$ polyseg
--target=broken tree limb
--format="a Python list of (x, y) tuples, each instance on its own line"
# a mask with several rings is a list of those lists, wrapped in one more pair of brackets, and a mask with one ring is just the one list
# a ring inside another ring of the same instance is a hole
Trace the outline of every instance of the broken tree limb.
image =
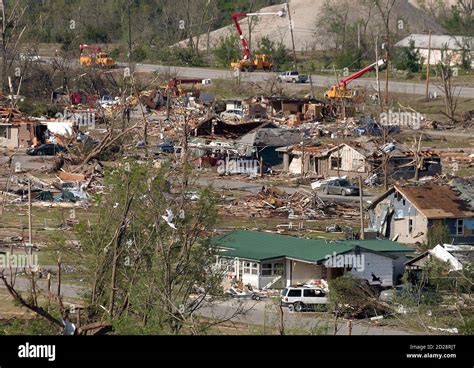
[(64, 324), (58, 319), (53, 316), (42, 308), (29, 303), (25, 300), (23, 298), (14, 288), (7, 280), (5, 276), (2, 273), (1, 278), (10, 295), (18, 302), (23, 306), (32, 311), (52, 324), (64, 329)]
[(138, 128), (141, 122), (141, 120), (131, 127), (124, 130), (119, 134), (116, 137), (112, 138), (111, 137), (112, 130), (109, 131), (104, 139), (100, 142), (98, 146), (93, 149), (84, 159), (81, 164), (71, 172), (77, 172), (81, 170), (86, 164), (99, 155), (106, 149), (110, 147), (114, 143), (125, 135)]

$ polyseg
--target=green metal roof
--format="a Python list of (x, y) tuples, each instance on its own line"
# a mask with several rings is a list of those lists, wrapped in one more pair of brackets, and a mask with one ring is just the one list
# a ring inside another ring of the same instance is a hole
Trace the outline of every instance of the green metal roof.
[(226, 256), (259, 261), (275, 258), (291, 258), (308, 262), (318, 262), (326, 259), (328, 255), (344, 253), (350, 251), (357, 246), (363, 248), (376, 252), (413, 252), (413, 249), (399, 243), (388, 240), (356, 240), (329, 241), (313, 239), (307, 239), (284, 235), (273, 234), (265, 232), (247, 231), (241, 230), (212, 238), (212, 244), (221, 248), (227, 249), (221, 254)]

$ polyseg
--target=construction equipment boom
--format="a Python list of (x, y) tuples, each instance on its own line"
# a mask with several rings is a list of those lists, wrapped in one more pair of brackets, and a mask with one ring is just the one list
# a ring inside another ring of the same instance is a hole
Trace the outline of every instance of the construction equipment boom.
[(346, 87), (350, 82), (373, 70), (378, 66), (379, 70), (386, 66), (386, 62), (384, 58), (377, 61), (349, 76), (345, 78), (340, 80), (337, 85), (332, 86), (325, 94), (325, 98), (351, 98), (352, 96), (350, 90)]
[[(90, 67), (98, 66), (106, 68), (114, 68), (116, 65), (115, 61), (109, 57), (107, 53), (103, 52), (99, 46), (92, 46), (84, 44), (80, 44), (80, 51), (81, 53), (80, 58), (80, 62), (81, 66)], [(93, 52), (90, 54), (85, 54), (84, 51), (86, 50), (90, 50)]]
[(271, 60), (271, 55), (261, 54), (256, 54), (253, 59), (246, 39), (243, 34), (238, 20), (244, 17), (261, 16), (277, 16), (282, 17), (286, 15), (284, 10), (276, 12), (258, 13), (244, 13), (246, 12), (232, 13), (231, 17), (239, 36), (242, 46), (243, 54), (240, 60), (231, 63), (231, 67), (235, 69), (239, 69), (240, 71), (269, 70), (273, 69), (273, 64)]

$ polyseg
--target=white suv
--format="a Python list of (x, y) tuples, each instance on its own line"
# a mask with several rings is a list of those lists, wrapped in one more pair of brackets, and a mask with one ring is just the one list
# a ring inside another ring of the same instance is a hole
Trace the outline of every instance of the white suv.
[(319, 288), (299, 287), (288, 287), (283, 289), (281, 293), (281, 301), (283, 306), (291, 306), (296, 312), (300, 312), (306, 309), (314, 307), (317, 305), (326, 305), (328, 302), (327, 294), (324, 290)]

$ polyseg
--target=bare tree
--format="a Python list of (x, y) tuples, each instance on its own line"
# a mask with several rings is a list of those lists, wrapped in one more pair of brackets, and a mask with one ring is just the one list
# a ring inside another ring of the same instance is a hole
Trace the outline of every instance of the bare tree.
[(446, 47), (442, 52), (443, 56), (441, 61), (437, 64), (437, 71), (441, 79), (441, 83), (437, 87), (442, 91), (444, 95), (445, 107), (445, 113), (450, 123), (455, 123), (457, 120), (455, 116), (455, 112), (457, 108), (458, 100), (461, 88), (456, 87), (453, 83), (453, 70), (451, 66), (452, 55)]

